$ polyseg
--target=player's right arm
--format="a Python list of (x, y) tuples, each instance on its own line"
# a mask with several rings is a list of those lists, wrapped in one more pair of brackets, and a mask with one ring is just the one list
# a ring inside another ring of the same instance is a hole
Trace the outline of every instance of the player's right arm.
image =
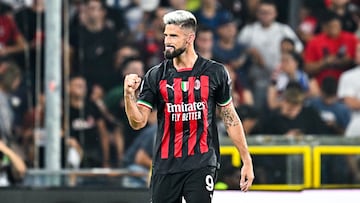
[(125, 77), (124, 84), (124, 91), (125, 111), (130, 125), (133, 129), (137, 130), (142, 128), (146, 125), (151, 109), (137, 104), (137, 100), (136, 91), (139, 87), (141, 82), (141, 78), (136, 74), (130, 74)]

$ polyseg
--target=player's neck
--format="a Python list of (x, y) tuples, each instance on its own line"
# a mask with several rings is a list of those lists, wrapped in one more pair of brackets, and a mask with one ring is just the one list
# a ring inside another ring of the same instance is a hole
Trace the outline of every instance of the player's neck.
[(192, 50), (185, 51), (184, 53), (177, 57), (173, 59), (173, 63), (175, 68), (178, 70), (180, 70), (186, 68), (192, 68), (194, 65), (198, 57), (194, 49), (190, 49)]

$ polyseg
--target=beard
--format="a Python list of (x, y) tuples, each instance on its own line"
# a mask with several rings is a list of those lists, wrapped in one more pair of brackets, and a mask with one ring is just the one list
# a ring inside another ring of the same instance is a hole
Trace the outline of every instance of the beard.
[(180, 55), (187, 49), (184, 47), (177, 49), (176, 50), (173, 46), (174, 50), (173, 51), (167, 50), (164, 51), (164, 57), (167, 59), (172, 59), (179, 56)]

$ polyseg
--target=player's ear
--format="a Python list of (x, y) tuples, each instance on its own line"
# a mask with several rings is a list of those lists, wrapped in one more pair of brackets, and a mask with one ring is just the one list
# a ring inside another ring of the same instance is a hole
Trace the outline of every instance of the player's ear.
[(190, 33), (188, 36), (187, 43), (190, 44), (194, 42), (195, 38), (195, 33)]

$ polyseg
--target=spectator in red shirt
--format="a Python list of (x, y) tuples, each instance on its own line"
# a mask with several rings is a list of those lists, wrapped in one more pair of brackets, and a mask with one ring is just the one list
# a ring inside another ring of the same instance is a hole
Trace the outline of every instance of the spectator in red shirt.
[(321, 25), (322, 25), (322, 32), (314, 37), (312, 40), (310, 40), (305, 49), (304, 55), (305, 65), (305, 70), (309, 75), (314, 76), (317, 80), (320, 85), (324, 77), (330, 76), (334, 77), (338, 79), (341, 73), (352, 66), (355, 53), (355, 49), (357, 42), (356, 36), (352, 33), (347, 32), (342, 30), (341, 22), (337, 15), (329, 10), (323, 17)]
[(25, 47), (25, 41), (23, 37), (19, 31), (14, 20), (6, 13), (0, 13), (0, 57), (5, 57), (10, 56), (13, 54), (18, 53), (24, 51)]

